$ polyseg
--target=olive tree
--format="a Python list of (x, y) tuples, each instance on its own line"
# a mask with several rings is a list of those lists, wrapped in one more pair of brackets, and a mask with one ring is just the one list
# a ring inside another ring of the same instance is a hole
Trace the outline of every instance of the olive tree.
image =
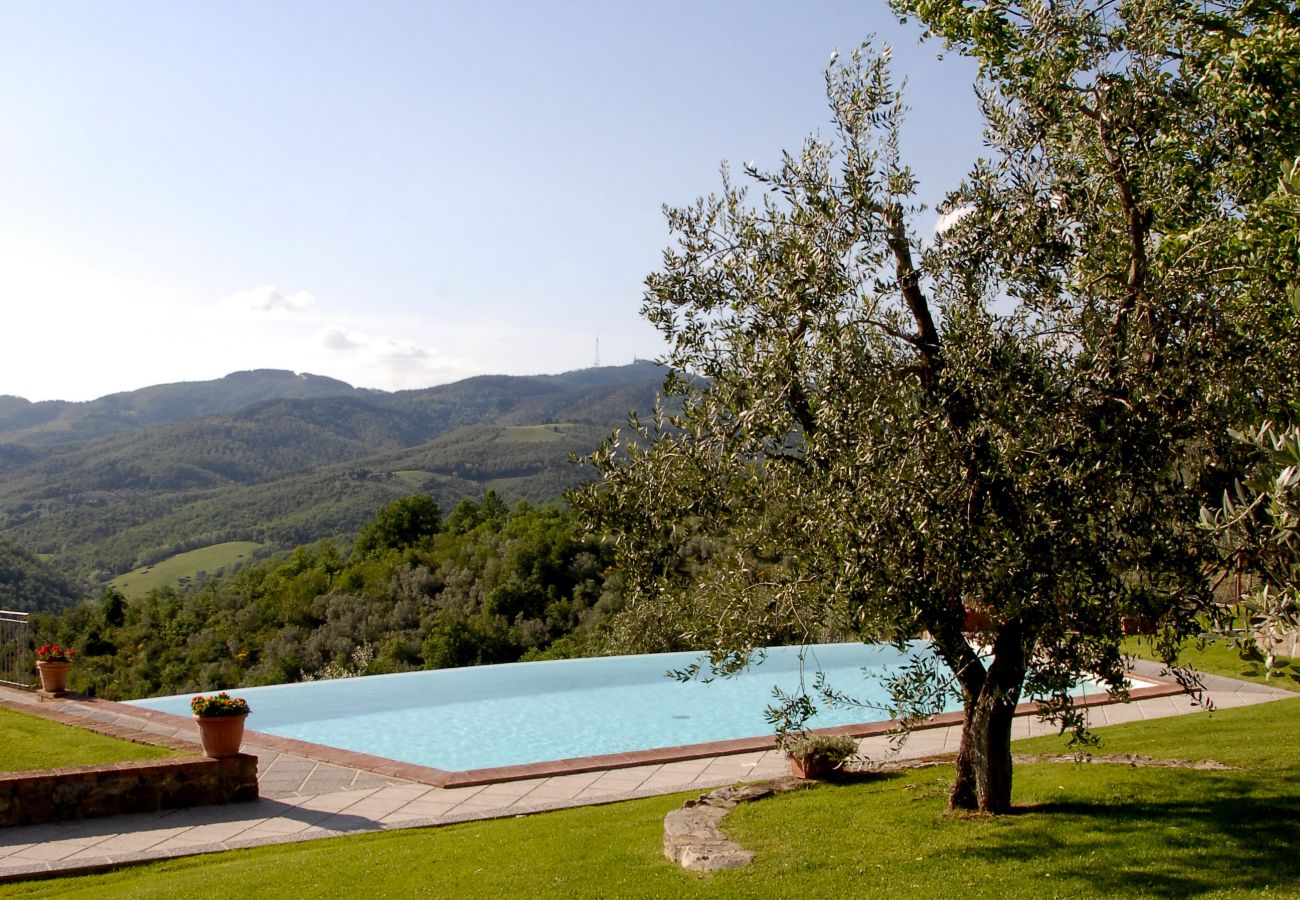
[(1202, 508), (1202, 527), (1216, 535), (1225, 564), (1221, 577), (1236, 573), (1250, 575), (1253, 588), (1231, 610), (1239, 618), (1220, 627), (1243, 652), (1257, 651), (1263, 653), (1266, 679), (1275, 673), (1276, 657), (1289, 636), (1294, 656), (1300, 624), (1300, 424), (1281, 432), (1269, 421), (1250, 434), (1230, 433), (1256, 449), (1261, 459), (1243, 482), (1238, 482), (1216, 509)]
[[(1293, 656), (1300, 636), (1300, 410), (1292, 408), (1293, 422), (1289, 427), (1265, 419), (1247, 432), (1228, 430), (1232, 438), (1254, 450), (1255, 462), (1213, 508), (1202, 507), (1200, 526), (1215, 536), (1222, 565), (1218, 580), (1242, 573), (1250, 578), (1251, 590), (1228, 609), (1216, 628), (1244, 653), (1262, 652), (1266, 678), (1274, 675), (1277, 656), (1289, 636)], [(1272, 223), (1300, 222), (1300, 157), (1285, 166), (1269, 211), (1280, 214)], [(1292, 333), (1300, 333), (1300, 284), (1288, 288), (1292, 309)], [(1273, 227), (1266, 235), (1271, 238), (1286, 234), (1286, 227)], [(1294, 245), (1296, 228), (1290, 231)]]
[[(998, 813), (1011, 807), (1011, 719), (1021, 698), (1038, 698), (1049, 716), (1084, 733), (1069, 690), (1087, 673), (1124, 694), (1120, 618), (1134, 612), (1159, 619), (1170, 654), (1207, 602), (1197, 515), (1204, 497), (1227, 476), (1223, 420), (1239, 408), (1280, 403), (1275, 351), (1247, 323), (1272, 316), (1273, 283), (1224, 262), (1264, 184), (1240, 157), (1269, 157), (1292, 124), (1273, 110), (1246, 129), (1228, 101), (1247, 91), (1216, 67), (1199, 5), (901, 2), (955, 49), (978, 57), (990, 155), (949, 196), (941, 234), (920, 231), (916, 181), (898, 152), (905, 107), (884, 51), (866, 46), (826, 72), (831, 126), (769, 170), (746, 165), (742, 184), (724, 170), (721, 192), (666, 214), (676, 241), (648, 281), (642, 312), (668, 339), (672, 409), (613, 438), (592, 458), (604, 478), (574, 498), (594, 524), (611, 532), (628, 586), (623, 632), (643, 645), (705, 647), (724, 671), (768, 643), (848, 634), (898, 643), (927, 635), (966, 712), (950, 806)], [(1222, 18), (1246, 37), (1264, 28), (1235, 7)], [(922, 667), (921, 684), (946, 676)]]

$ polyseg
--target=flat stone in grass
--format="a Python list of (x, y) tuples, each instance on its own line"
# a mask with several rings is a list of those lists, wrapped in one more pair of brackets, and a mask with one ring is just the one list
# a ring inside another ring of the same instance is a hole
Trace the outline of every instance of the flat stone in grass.
[(719, 788), (687, 802), (682, 808), (672, 811), (664, 818), (664, 855), (689, 871), (708, 872), (743, 867), (753, 860), (755, 854), (730, 840), (719, 828), (720, 822), (732, 808), (741, 803), (808, 787), (810, 783), (801, 779), (788, 777), (757, 783)]

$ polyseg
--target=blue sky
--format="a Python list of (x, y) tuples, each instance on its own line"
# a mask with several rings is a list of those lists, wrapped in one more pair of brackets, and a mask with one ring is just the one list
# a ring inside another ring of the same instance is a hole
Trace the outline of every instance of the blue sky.
[(642, 279), (657, 265), (668, 238), (661, 211), (717, 188), (720, 161), (770, 163), (827, 121), (822, 70), (833, 48), (848, 51), (873, 32), (895, 48), (896, 72), (909, 78), (910, 117), (903, 147), (931, 203), (955, 184), (981, 147), (971, 65), (918, 42), (914, 26), (897, 26), (883, 2), (474, 3), (394, 2), (11, 2), (0, 4), (0, 292), (5, 316), (0, 347), (0, 395), (81, 400), (157, 383), (214, 378), (239, 369), (266, 367), (312, 372), (383, 390), (422, 387), (483, 373), (554, 373), (593, 364), (617, 364), (662, 352), (656, 333), (638, 318)]

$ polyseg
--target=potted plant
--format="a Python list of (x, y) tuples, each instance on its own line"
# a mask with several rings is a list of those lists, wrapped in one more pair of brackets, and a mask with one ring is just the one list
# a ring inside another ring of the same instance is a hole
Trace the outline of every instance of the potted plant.
[(42, 692), (53, 694), (61, 694), (66, 692), (69, 672), (76, 654), (71, 648), (64, 648), (56, 643), (47, 643), (36, 649), (36, 664)]
[(839, 767), (857, 752), (857, 741), (849, 735), (806, 734), (799, 737), (786, 740), (783, 744), (783, 749), (789, 759), (792, 773), (797, 777), (809, 779), (822, 777)]
[(1123, 615), (1121, 619), (1122, 633), (1127, 636), (1136, 635), (1150, 635), (1155, 634), (1157, 627), (1156, 620), (1148, 616), (1139, 616)]
[(226, 691), (214, 695), (193, 697), (191, 701), (192, 712), (199, 729), (200, 739), (205, 755), (214, 759), (239, 754), (243, 736), (245, 721), (250, 711), (248, 704), (243, 698), (232, 698)]
[(1149, 635), (1156, 634), (1161, 602), (1148, 588), (1135, 586), (1129, 588), (1124, 595), (1121, 613), (1121, 632), (1126, 635)]

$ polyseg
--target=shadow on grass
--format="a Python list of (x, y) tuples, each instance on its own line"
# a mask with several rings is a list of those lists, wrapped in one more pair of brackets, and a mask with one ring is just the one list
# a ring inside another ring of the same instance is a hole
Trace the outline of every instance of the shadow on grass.
[[(1295, 663), (1284, 661), (1278, 661), (1271, 670), (1272, 679), (1266, 679), (1266, 683), (1288, 681), (1294, 684), (1300, 684), (1300, 666)], [(1266, 674), (1262, 667), (1255, 674), (1262, 677)]]
[(1300, 662), (1280, 657), (1276, 659), (1270, 670), (1267, 666), (1265, 656), (1256, 648), (1250, 648), (1240, 656), (1244, 667), (1237, 673), (1240, 677), (1260, 679), (1267, 684), (1273, 684), (1277, 681), (1291, 682), (1293, 684), (1300, 684)]
[(1182, 797), (1163, 801), (1150, 799), (1048, 802), (1022, 808), (1017, 819), (1026, 826), (1003, 831), (970, 851), (992, 862), (1052, 859), (1054, 876), (1087, 883), (1100, 894), (1127, 895), (1138, 893), (1175, 899), (1220, 890), (1260, 891), (1269, 888), (1285, 890), (1300, 883), (1300, 793), (1294, 779), (1283, 778), (1265, 795), (1254, 779), (1207, 778), (1203, 798), (1189, 800)]

